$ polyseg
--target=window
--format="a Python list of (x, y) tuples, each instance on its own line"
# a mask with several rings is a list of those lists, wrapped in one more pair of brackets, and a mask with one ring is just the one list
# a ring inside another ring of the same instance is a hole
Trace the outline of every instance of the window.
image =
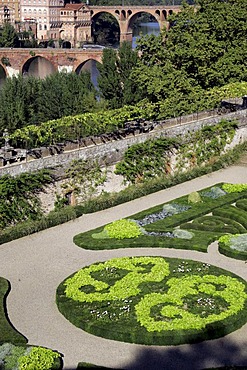
[(47, 25), (45, 23), (44, 27), (44, 30), (47, 30)]
[(42, 24), (39, 24), (39, 30), (42, 30)]

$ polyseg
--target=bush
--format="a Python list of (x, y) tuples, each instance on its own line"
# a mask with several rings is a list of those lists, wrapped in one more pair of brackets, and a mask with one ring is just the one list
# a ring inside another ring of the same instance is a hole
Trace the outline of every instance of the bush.
[(41, 347), (29, 346), (16, 346), (12, 344), (8, 343), (4, 343), (0, 348), (0, 365), (2, 370), (11, 370), (15, 369), (22, 370), (28, 369), (29, 370), (53, 370), (62, 368), (62, 359), (61, 354), (50, 349), (45, 348)]
[(242, 260), (247, 260), (247, 234), (237, 234), (235, 235), (225, 235), (219, 238), (219, 251), (223, 254), (229, 257)]
[(141, 228), (133, 221), (126, 219), (122, 219), (112, 222), (112, 223), (105, 226), (104, 230), (106, 230), (107, 234), (110, 238), (120, 239), (124, 239), (135, 238), (141, 235), (142, 233)]
[(189, 194), (188, 199), (188, 203), (193, 203), (191, 204), (202, 202), (202, 200), (200, 194), (197, 192), (193, 192)]

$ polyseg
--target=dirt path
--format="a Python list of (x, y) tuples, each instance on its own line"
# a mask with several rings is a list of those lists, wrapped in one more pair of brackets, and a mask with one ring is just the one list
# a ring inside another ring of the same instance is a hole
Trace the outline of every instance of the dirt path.
[(223, 338), (192, 345), (168, 346), (161, 347), (137, 345), (108, 340), (91, 335), (73, 326), (59, 312), (55, 303), (56, 288), (62, 280), (83, 266), (99, 261), (104, 261), (111, 258), (125, 256), (155, 255), (194, 259), (200, 261), (213, 264), (236, 273), (247, 280), (247, 265), (242, 261), (237, 261), (226, 257), (219, 254), (215, 243), (210, 246), (207, 254), (195, 251), (173, 250), (156, 248), (152, 249), (124, 249), (108, 251), (89, 251), (81, 249), (74, 245), (72, 239), (75, 234), (86, 231), (117, 219), (125, 217), (158, 204), (163, 203), (191, 192), (220, 182), (247, 183), (247, 169), (245, 165), (239, 164), (170, 188), (113, 208), (92, 214), (84, 215), (76, 220), (0, 246), (0, 275), (10, 281), (12, 288), (7, 301), (7, 305), (9, 317), (15, 328), (28, 338), (29, 344), (42, 345), (59, 351), (64, 354), (65, 369), (75, 369), (80, 360), (114, 368), (137, 369), (199, 369), (233, 364), (238, 365), (247, 365), (247, 324), (240, 329)]

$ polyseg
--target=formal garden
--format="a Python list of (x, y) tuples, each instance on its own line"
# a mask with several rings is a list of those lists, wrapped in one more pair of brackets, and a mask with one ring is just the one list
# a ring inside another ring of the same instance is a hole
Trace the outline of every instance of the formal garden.
[[(182, 259), (144, 256), (146, 257), (127, 257), (117, 258), (85, 267), (63, 281), (59, 286), (57, 292), (57, 302), (59, 310), (74, 325), (95, 335), (120, 341), (150, 345), (175, 345), (194, 342), (221, 337), (241, 327), (247, 321), (247, 285), (245, 281), (230, 272), (205, 263)], [(207, 253), (208, 244), (218, 239), (220, 252), (232, 258), (247, 260), (247, 223), (246, 219), (247, 205), (247, 185), (219, 183), (212, 187), (184, 196), (173, 201), (144, 211), (128, 218), (115, 221), (103, 227), (73, 237), (75, 244), (82, 248), (98, 250), (103, 249), (130, 248), (142, 247), (151, 249), (155, 247), (168, 248), (192, 249)]]
[[(209, 264), (187, 259), (156, 257), (147, 255), (140, 257), (126, 257), (110, 259), (105, 262), (97, 262), (83, 268), (65, 279), (57, 288), (57, 306), (61, 313), (74, 325), (94, 335), (119, 341), (139, 344), (164, 346), (198, 342), (221, 337), (236, 330), (247, 322), (247, 282), (231, 272)], [(141, 247), (150, 249), (155, 247), (194, 250), (207, 253), (208, 245), (214, 241), (218, 241), (220, 252), (231, 258), (247, 260), (247, 184), (236, 184), (220, 183), (169, 202), (146, 210), (125, 219), (121, 219), (99, 228), (74, 236), (74, 243), (81, 248), (92, 250)], [(26, 345), (28, 340), (15, 330), (9, 321), (6, 309), (6, 298), (10, 288), (8, 281), (0, 278), (0, 369), (62, 369), (62, 354), (47, 348)], [(81, 363), (77, 368), (83, 368), (88, 365)]]

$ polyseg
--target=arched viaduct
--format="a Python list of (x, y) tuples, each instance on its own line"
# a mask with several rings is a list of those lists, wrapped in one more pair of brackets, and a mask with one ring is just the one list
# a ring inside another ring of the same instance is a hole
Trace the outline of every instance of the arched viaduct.
[[(43, 59), (47, 64), (46, 68), (48, 68), (52, 72), (61, 71), (71, 72), (73, 71), (78, 73), (83, 65), (89, 60), (93, 60), (101, 62), (102, 56), (102, 50), (92, 50), (70, 49), (38, 49), (26, 49), (0, 48), (0, 67), (7, 78), (21, 74), (28, 73), (31, 63), (38, 59), (38, 57)], [(38, 77), (45, 77), (41, 75)]]
[(159, 24), (161, 30), (162, 30), (165, 26), (167, 30), (169, 27), (168, 17), (172, 14), (181, 11), (181, 6), (165, 6), (160, 5), (156, 6), (89, 6), (91, 13), (91, 20), (103, 13), (108, 13), (117, 19), (120, 29), (120, 42), (125, 41), (132, 41), (132, 27), (137, 17), (141, 13), (147, 13), (153, 16)]

